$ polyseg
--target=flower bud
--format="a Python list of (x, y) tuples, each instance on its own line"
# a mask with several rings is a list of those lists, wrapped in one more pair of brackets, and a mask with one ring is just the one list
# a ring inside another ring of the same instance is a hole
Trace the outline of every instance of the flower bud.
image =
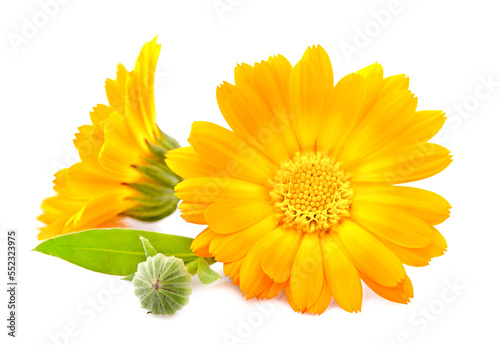
[(147, 309), (154, 314), (173, 314), (187, 304), (191, 293), (191, 275), (181, 259), (172, 256), (168, 257), (160, 253), (152, 257), (148, 257), (146, 261), (139, 264), (137, 272), (132, 280), (135, 295), (139, 297), (142, 307)]

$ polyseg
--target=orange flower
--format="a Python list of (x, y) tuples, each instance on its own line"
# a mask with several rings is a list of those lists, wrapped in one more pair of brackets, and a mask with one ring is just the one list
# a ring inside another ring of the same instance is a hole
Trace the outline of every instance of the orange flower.
[(194, 122), (189, 140), (191, 146), (167, 152), (167, 165), (186, 180), (176, 186), (176, 194), (182, 201), (180, 208), (186, 221), (209, 226), (193, 241), (192, 248), (199, 256), (213, 256), (224, 265), (225, 272), (248, 298), (273, 298), (284, 290), (294, 311), (322, 314), (334, 298), (340, 307), (349, 312), (361, 310), (363, 280), (374, 292), (391, 301), (407, 304), (413, 295), (413, 287), (403, 265), (426, 266), (433, 257), (442, 255), (446, 248), (446, 241), (434, 226), (448, 218), (450, 205), (441, 196), (425, 190), (394, 185), (427, 178), (445, 169), (451, 162), (449, 150), (428, 142), (440, 129), (444, 122), (442, 111), (416, 111), (417, 100), (408, 89), (409, 81), (403, 74), (384, 78), (381, 65), (374, 64), (342, 78), (334, 85), (331, 63), (325, 51), (318, 46), (307, 49), (303, 57), (294, 67), (282, 56), (278, 55), (253, 66), (242, 64), (235, 68), (235, 86), (226, 82), (217, 89), (217, 100), (221, 111), (232, 131), (211, 123)]
[(42, 205), (43, 213), (38, 219), (46, 224), (38, 235), (40, 240), (72, 232), (113, 225), (127, 216), (146, 221), (153, 221), (168, 216), (176, 209), (178, 200), (173, 194), (173, 188), (181, 179), (169, 170), (164, 162), (164, 155), (167, 150), (178, 147), (177, 142), (161, 131), (156, 124), (154, 97), (154, 74), (160, 49), (155, 39), (143, 46), (133, 71), (127, 71), (123, 65), (119, 64), (116, 80), (107, 79), (105, 88), (110, 106), (98, 104), (90, 114), (92, 124), (79, 127), (74, 143), (79, 152), (81, 161), (66, 169), (62, 169), (55, 174), (54, 188), (58, 195), (45, 199)]

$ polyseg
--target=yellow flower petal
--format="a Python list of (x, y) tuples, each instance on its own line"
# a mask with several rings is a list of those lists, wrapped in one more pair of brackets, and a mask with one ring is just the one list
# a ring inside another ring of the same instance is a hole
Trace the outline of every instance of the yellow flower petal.
[(218, 234), (211, 229), (207, 228), (199, 234), (193, 241), (191, 245), (191, 249), (197, 256), (204, 257), (210, 257), (213, 255), (209, 251), (209, 247), (210, 243)]
[(259, 294), (257, 295), (257, 299), (271, 299), (275, 297), (284, 290), (284, 288), (288, 282), (279, 283), (275, 282), (273, 282), (264, 290)]
[(432, 225), (439, 224), (446, 220), (449, 216), (451, 205), (441, 196), (435, 193), (425, 190), (417, 188), (397, 186), (392, 187), (380, 186), (355, 186), (355, 200), (361, 201), (367, 203), (386, 205), (399, 208), (420, 218)]
[(202, 225), (206, 225), (204, 214), (205, 210), (208, 205), (204, 204), (195, 204), (184, 202), (182, 202), (179, 206), (180, 211), (182, 212), (181, 217), (188, 222)]
[(319, 132), (324, 105), (327, 96), (325, 88), (323, 85), (322, 78), (314, 63), (307, 60), (302, 60), (297, 63), (292, 72), (290, 78), (289, 90), (290, 104), (290, 111), (293, 116), (292, 122), (302, 151), (314, 150), (317, 136)]
[(159, 135), (159, 131), (156, 125), (155, 107), (154, 100), (154, 77), (157, 61), (160, 51), (160, 45), (156, 43), (156, 38), (143, 47), (135, 65), (134, 71), (130, 73), (126, 83), (126, 90), (124, 114), (130, 129), (134, 131), (136, 135), (132, 137), (138, 146), (146, 150), (147, 148), (145, 141), (154, 142), (155, 137)]
[(325, 106), (324, 114), (318, 136), (316, 147), (318, 151), (331, 152), (333, 157), (337, 157), (346, 140), (349, 138), (349, 134), (357, 125), (363, 115), (360, 111), (365, 95), (365, 82), (363, 77), (357, 74), (351, 73), (340, 80), (334, 88)]
[(403, 130), (391, 140), (387, 142), (381, 147), (365, 157), (349, 162), (349, 165), (363, 164), (366, 160), (367, 162), (376, 160), (392, 154), (399, 151), (403, 148), (414, 145), (417, 143), (424, 143), (431, 139), (436, 135), (443, 125), (445, 121), (444, 113), (440, 111), (418, 111), (414, 113), (405, 129)]
[(239, 281), (241, 265), (242, 265), (244, 258), (239, 259), (233, 262), (224, 263), (223, 268), (225, 276), (229, 276), (229, 278), (233, 280), (233, 284), (238, 285), (239, 285), (240, 281)]
[(187, 179), (204, 176), (209, 176), (215, 173), (215, 168), (203, 160), (190, 145), (189, 147), (184, 147), (168, 151), (166, 157), (166, 164), (175, 173)]
[(108, 176), (100, 171), (92, 170), (85, 164), (79, 161), (69, 168), (60, 171), (56, 174), (56, 178), (54, 182), (54, 190), (58, 193), (66, 198), (83, 201), (86, 202), (95, 197), (103, 193), (103, 190), (110, 192), (128, 188), (123, 186), (119, 180), (113, 179), (113, 176)]
[(99, 153), (104, 142), (104, 134), (102, 129), (103, 125), (95, 126), (89, 125), (85, 125), (78, 128), (79, 132), (75, 134), (75, 138), (73, 141), (76, 149), (78, 150), (81, 161), (83, 162), (93, 170), (97, 171), (101, 170), (98, 161)]
[(287, 99), (287, 92), (284, 91), (288, 88), (289, 79), (291, 72), (293, 68), (289, 61), (282, 55), (279, 54), (269, 58), (267, 61), (272, 67), (275, 71), (275, 75), (278, 82), (278, 86), (283, 93), (285, 99)]
[(186, 180), (179, 183), (175, 188), (176, 194), (180, 199), (193, 203), (205, 204), (232, 199), (258, 200), (263, 201), (269, 200), (269, 189), (261, 185), (246, 181), (240, 180), (234, 178), (220, 177), (198, 177)]
[(299, 309), (311, 308), (319, 298), (324, 278), (322, 254), (319, 242), (318, 235), (313, 233), (306, 233), (303, 237), (293, 263), (290, 278), (291, 290), (293, 298)]
[(382, 87), (383, 79), (383, 69), (381, 65), (377, 63), (375, 63), (355, 72), (364, 78), (365, 82), (366, 91), (364, 100), (362, 106), (361, 113), (366, 114), (372, 107), (377, 98)]
[(274, 213), (274, 209), (268, 201), (240, 200), (230, 200), (217, 202), (207, 207), (205, 213), (205, 219), (209, 227), (214, 231), (221, 234), (226, 234), (241, 230), (253, 225)]
[(299, 308), (295, 302), (293, 296), (290, 283), (288, 283), (285, 287), (284, 289), (287, 300), (293, 310), (296, 312), (304, 313), (306, 310), (306, 308), (302, 309), (304, 310), (299, 309)]
[(59, 196), (54, 196), (56, 197), (51, 197), (44, 200), (41, 206), (45, 213), (36, 218), (43, 222), (48, 223), (54, 221), (62, 215), (62, 214), (67, 213), (71, 214), (79, 210), (83, 205), (82, 201), (73, 200)]
[(266, 253), (263, 254), (262, 259), (262, 268), (267, 275), (276, 282), (281, 283), (289, 279), (295, 257), (303, 236), (300, 232), (290, 229), (281, 227), (276, 230), (280, 232), (280, 236), (272, 243)]
[(78, 231), (84, 229), (89, 229), (97, 227), (98, 225), (116, 217), (116, 215), (121, 213), (132, 207), (134, 203), (127, 199), (134, 193), (129, 190), (119, 190), (121, 191), (106, 193), (92, 199), (77, 213), (68, 220), (63, 230), (63, 233), (68, 233)]
[(220, 234), (211, 241), (209, 248), (210, 253), (214, 256), (217, 261), (222, 262), (230, 262), (235, 261), (245, 256), (253, 245), (263, 236), (277, 227), (279, 219), (272, 214), (253, 225), (241, 230), (226, 235)]
[[(253, 67), (247, 64), (240, 64), (235, 69), (235, 85), (238, 87), (248, 87), (254, 90), (267, 105), (272, 114), (272, 118), (264, 131), (268, 132), (269, 127), (277, 136), (281, 136), (285, 142), (283, 149), (288, 151), (288, 157), (292, 157), (300, 149), (294, 129), (290, 124), (292, 117), (290, 113), (290, 109), (288, 97), (288, 84), (292, 67), (288, 60), (282, 56), (278, 55), (260, 63), (256, 63)], [(227, 111), (227, 102), (223, 101), (236, 89), (233, 85), (225, 82), (217, 92), (217, 98), (220, 109), (223, 114)]]
[(398, 245), (380, 238), (378, 239), (385, 245), (397, 256), (403, 264), (416, 267), (422, 267), (428, 265), (432, 258), (443, 255), (446, 250), (447, 246), (446, 240), (437, 229), (433, 228), (433, 235), (431, 241), (427, 246), (420, 248), (409, 248)]
[(417, 100), (411, 92), (405, 88), (401, 89), (392, 86), (384, 88), (386, 83), (390, 83), (387, 78), (383, 80), (381, 92), (370, 109), (344, 147), (340, 156), (341, 161), (348, 163), (366, 156), (388, 143), (402, 131), (405, 129), (415, 112), (417, 104)]
[(360, 276), (358, 270), (347, 256), (334, 238), (334, 235), (325, 235), (320, 240), (322, 251), (325, 276), (327, 284), (333, 297), (341, 308), (349, 312), (356, 312), (361, 311), (362, 299), (363, 294)]
[[(107, 79), (105, 84), (105, 88), (107, 97), (110, 107), (111, 111), (116, 111), (124, 113), (125, 108), (126, 86), (127, 81), (130, 73), (122, 64), (118, 64), (117, 69), (117, 75), (115, 80), (111, 79)], [(94, 122), (94, 120), (91, 120), (95, 126), (98, 122)], [(103, 120), (101, 117), (101, 121)]]
[(155, 137), (160, 135), (159, 130), (156, 124), (156, 118), (154, 96), (154, 78), (157, 62), (160, 52), (160, 46), (156, 41), (155, 37), (151, 42), (143, 47), (136, 62), (134, 69), (131, 75), (132, 83), (135, 86), (131, 90), (130, 98), (134, 101), (127, 104), (136, 108), (136, 113), (141, 114), (133, 119), (141, 119), (146, 133), (150, 136), (147, 138), (153, 141)]
[(323, 278), (323, 283), (320, 295), (318, 299), (314, 305), (310, 308), (308, 308), (307, 312), (311, 314), (315, 314), (319, 315), (323, 313), (328, 307), (330, 304), (332, 299), (332, 295), (328, 287), (328, 285), (326, 281), (326, 276), (324, 280)]
[(423, 247), (429, 244), (433, 234), (430, 225), (415, 215), (389, 205), (383, 205), (359, 200), (355, 197), (351, 214), (351, 218), (364, 228), (396, 244), (408, 247), (415, 248)]
[(338, 233), (341, 240), (347, 251), (357, 267), (370, 278), (382, 285), (390, 287), (395, 286), (405, 277), (405, 271), (398, 257), (366, 230), (351, 220), (345, 220), (338, 229)]
[(59, 218), (46, 223), (48, 225), (44, 227), (40, 228), (40, 231), (38, 235), (38, 240), (42, 241), (62, 234), (61, 229), (63, 229), (68, 219), (60, 217)]
[(105, 122), (105, 121), (113, 111), (110, 107), (102, 104), (97, 104), (90, 113), (90, 116), (93, 127), (97, 127)]
[(410, 298), (413, 298), (413, 286), (408, 276), (404, 276), (406, 277), (394, 287), (389, 287), (379, 284), (375, 281), (364, 274), (360, 274), (362, 278), (366, 285), (376, 293), (382, 297), (390, 301), (403, 304), (406, 304), (410, 302)]
[(247, 299), (250, 299), (256, 297), (274, 283), (264, 272), (261, 267), (261, 259), (262, 255), (267, 249), (270, 243), (280, 234), (275, 230), (269, 232), (265, 235), (256, 243), (252, 247), (244, 259), (240, 271), (240, 287)]
[[(245, 86), (239, 87), (235, 87), (227, 83), (225, 83), (217, 89), (217, 97), (220, 109), (227, 122), (234, 132), (263, 154), (278, 164), (289, 157), (282, 131), (283, 126), (278, 115), (273, 114), (271, 110), (258, 94), (250, 88)], [(227, 91), (226, 88), (231, 88), (231, 91)]]
[(304, 53), (301, 60), (310, 62), (315, 65), (317, 71), (321, 80), (321, 85), (324, 90), (325, 95), (328, 95), (331, 91), (334, 85), (334, 78), (333, 73), (332, 64), (328, 55), (324, 49), (319, 45), (316, 46), (308, 47)]
[(235, 85), (239, 87), (244, 86), (249, 87), (256, 91), (263, 99), (271, 110), (281, 112), (288, 108), (288, 83), (292, 68), (290, 63), (283, 55), (278, 55), (260, 63), (256, 63), (253, 67), (244, 63), (237, 65), (234, 72), (235, 81)]
[(436, 144), (427, 143), (423, 144), (417, 144), (399, 151), (391, 155), (369, 162), (350, 167), (345, 167), (351, 172), (354, 181), (363, 182), (379, 182), (391, 184), (405, 183), (420, 180), (434, 175), (445, 169), (451, 162), (450, 152), (442, 146)]
[(138, 173), (130, 166), (142, 162), (141, 155), (147, 155), (147, 151), (143, 151), (134, 143), (129, 139), (135, 136), (126, 124), (126, 118), (118, 112), (114, 112), (109, 116), (104, 125), (104, 133), (105, 141), (99, 154), (99, 164), (105, 169), (112, 173), (116, 174), (121, 177), (121, 181), (128, 181), (137, 177)]
[(256, 150), (236, 135), (228, 130), (214, 124), (206, 122), (193, 122), (191, 134), (188, 140), (191, 144), (199, 156), (206, 162), (218, 169), (223, 175), (266, 185), (275, 168), (273, 164)]
[(407, 128), (394, 140), (401, 145), (401, 140), (406, 139), (406, 145), (417, 142), (424, 142), (430, 140), (437, 134), (444, 124), (446, 119), (443, 112), (440, 110), (426, 110), (414, 112), (415, 113)]

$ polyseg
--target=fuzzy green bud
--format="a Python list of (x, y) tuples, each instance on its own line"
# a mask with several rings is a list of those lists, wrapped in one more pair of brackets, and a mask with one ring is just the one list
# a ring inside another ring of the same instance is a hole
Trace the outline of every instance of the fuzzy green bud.
[(160, 253), (153, 256), (148, 257), (146, 261), (139, 264), (137, 272), (132, 280), (135, 295), (139, 297), (142, 307), (147, 309), (154, 314), (173, 314), (187, 304), (191, 293), (191, 275), (181, 259), (172, 256), (168, 257)]

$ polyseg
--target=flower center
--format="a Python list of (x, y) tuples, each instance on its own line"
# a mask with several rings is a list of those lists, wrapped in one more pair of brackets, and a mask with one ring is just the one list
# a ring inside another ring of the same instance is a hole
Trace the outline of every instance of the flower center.
[(151, 284), (154, 290), (154, 291), (158, 291), (160, 288), (160, 279), (158, 278), (155, 282)]
[(345, 171), (341, 169), (340, 164), (323, 152), (317, 153), (297, 153), (294, 159), (283, 163), (273, 179), (273, 189), (270, 193), (271, 200), (276, 207), (281, 217), (282, 225), (306, 232), (327, 232), (337, 227), (343, 217), (349, 217), (349, 212), (352, 202), (353, 192), (351, 188), (350, 176)]

